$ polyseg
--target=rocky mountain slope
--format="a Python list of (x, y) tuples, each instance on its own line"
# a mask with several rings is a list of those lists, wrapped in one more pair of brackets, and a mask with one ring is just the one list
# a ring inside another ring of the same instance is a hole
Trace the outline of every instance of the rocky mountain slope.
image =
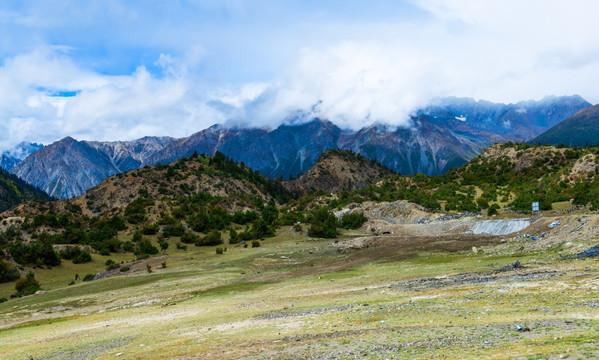
[(159, 138), (147, 138), (126, 142), (79, 142), (66, 138), (33, 154), (13, 168), (11, 172), (57, 197), (66, 198), (80, 195), (87, 189), (98, 184), (107, 176), (147, 165), (166, 164), (194, 153), (214, 154), (219, 151), (269, 177), (295, 177), (311, 168), (315, 164), (321, 153), (329, 149), (351, 150), (403, 174), (423, 173), (430, 175), (441, 174), (452, 168), (462, 165), (479, 154), (486, 147), (497, 142), (529, 140), (551, 126), (590, 104), (578, 96), (547, 98), (537, 102), (532, 101), (506, 105), (468, 99), (443, 99), (415, 114), (408, 127), (374, 125), (357, 131), (343, 130), (327, 120), (316, 119), (298, 124), (282, 125), (273, 130), (229, 128), (216, 125), (183, 139)]
[(52, 196), (60, 198), (68, 198), (81, 195), (88, 189), (98, 184), (107, 177), (123, 172), (138, 168), (146, 164), (146, 160), (149, 155), (161, 150), (174, 139), (166, 137), (147, 137), (134, 141), (100, 142), (80, 141), (67, 137), (35, 152), (14, 167), (11, 173), (44, 190)]
[(38, 200), (50, 200), (51, 198), (41, 190), (37, 189), (14, 176), (2, 169), (0, 169), (0, 212), (2, 212), (25, 201)]
[(581, 110), (567, 119), (548, 130), (531, 141), (532, 143), (558, 145), (563, 144), (570, 146), (593, 146), (599, 144), (599, 105), (595, 105)]
[[(88, 190), (81, 196), (56, 201), (47, 204), (29, 203), (20, 205), (16, 210), (20, 213), (37, 214), (44, 213), (50, 210), (57, 213), (64, 212), (72, 212), (73, 206), (77, 209), (76, 214), (97, 215), (109, 211), (117, 211), (126, 207), (135, 199), (141, 196), (145, 199), (167, 203), (176, 198), (197, 195), (235, 199), (236, 195), (244, 194), (245, 199), (238, 200), (243, 203), (252, 199), (260, 199), (264, 202), (274, 199), (279, 202), (287, 201), (293, 197), (292, 193), (276, 180), (270, 179), (234, 162), (220, 153), (212, 157), (200, 155), (181, 159), (169, 165), (161, 165), (149, 166), (108, 177), (99, 184)], [(171, 205), (163, 205), (162, 210), (168, 209)], [(4, 217), (12, 214), (5, 213)]]
[(360, 155), (349, 151), (335, 150), (328, 150), (321, 154), (315, 165), (309, 170), (296, 179), (286, 182), (286, 187), (295, 190), (306, 193), (318, 190), (335, 193), (360, 189), (393, 175), (392, 171), (382, 166), (375, 161), (367, 159)]

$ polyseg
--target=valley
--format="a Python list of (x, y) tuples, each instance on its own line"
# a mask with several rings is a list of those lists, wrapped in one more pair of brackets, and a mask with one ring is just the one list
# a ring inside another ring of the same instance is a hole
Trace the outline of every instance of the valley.
[[(110, 177), (81, 197), (50, 202), (27, 202), (3, 213), (0, 228), (4, 257), (25, 276), (31, 270), (42, 289), (28, 295), (14, 297), (15, 281), (0, 283), (0, 356), (7, 359), (109, 359), (197, 358), (252, 359), (473, 358), (594, 358), (599, 356), (598, 252), (599, 216), (594, 210), (596, 148), (573, 149), (515, 144), (493, 146), (467, 164), (441, 177), (403, 176), (384, 171), (379, 164), (349, 152), (328, 151), (302, 179), (304, 195), (289, 190), (299, 186), (268, 179), (218, 152), (213, 158), (195, 154), (171, 164), (144, 168)], [(517, 200), (532, 188), (562, 190), (529, 194), (552, 200), (534, 217)], [(569, 214), (569, 193), (575, 196), (577, 208)], [(53, 253), (63, 258), (56, 264)]]
[[(542, 218), (521, 232), (502, 236), (464, 234), (464, 228), (475, 219), (453, 220), (454, 231), (434, 231), (435, 226), (394, 225), (393, 235), (374, 236), (362, 231), (346, 231), (336, 240), (313, 239), (284, 226), (258, 248), (229, 247), (223, 255), (215, 255), (213, 248), (191, 248), (185, 251), (170, 247), (166, 254), (138, 262), (128, 254), (110, 256), (132, 268), (131, 273), (65, 286), (76, 271), (100, 271), (106, 257), (95, 255), (84, 270), (67, 264), (37, 273), (46, 291), (1, 304), (0, 354), (7, 359), (111, 358), (276, 358), (427, 358), (440, 356), (451, 359), (476, 358), (523, 358), (531, 356), (590, 358), (599, 356), (597, 294), (598, 258), (563, 258), (596, 244), (598, 215), (574, 215)], [(547, 224), (558, 218), (563, 225), (549, 231)], [(543, 239), (534, 241), (521, 236), (525, 233), (536, 236), (546, 233)], [(145, 262), (151, 264), (153, 272), (147, 274)], [(2, 284), (0, 296), (10, 291)], [(531, 329), (520, 333), (516, 327)]]
[(597, 1), (466, 1), (444, 0), (311, 1), (188, 0), (184, 1), (55, 1), (1, 1), (0, 7), (0, 360), (206, 360), (432, 360), (567, 360), (599, 359), (599, 82)]

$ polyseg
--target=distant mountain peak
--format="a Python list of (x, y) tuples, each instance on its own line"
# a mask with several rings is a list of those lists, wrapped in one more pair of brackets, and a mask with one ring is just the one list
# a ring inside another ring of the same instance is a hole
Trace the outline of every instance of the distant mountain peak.
[(79, 195), (108, 176), (148, 165), (170, 163), (194, 153), (212, 155), (218, 151), (269, 177), (276, 178), (280, 176), (286, 179), (307, 172), (317, 161), (321, 153), (331, 149), (350, 150), (367, 158), (374, 159), (387, 167), (403, 174), (423, 173), (428, 175), (441, 174), (454, 167), (460, 166), (476, 156), (486, 147), (497, 142), (529, 140), (590, 104), (578, 96), (548, 98), (541, 101), (523, 102), (516, 104), (500, 104), (467, 98), (445, 98), (424, 108), (411, 118), (409, 128), (372, 123), (365, 118), (365, 127), (357, 131), (342, 129), (327, 119), (317, 116), (311, 111), (300, 112), (295, 121), (285, 123), (273, 129), (257, 128), (236, 128), (218, 124), (181, 139), (148, 137), (136, 140), (115, 142), (78, 141), (69, 137), (35, 152), (15, 166), (11, 172), (57, 197), (70, 197)]
[(9, 171), (18, 163), (24, 159), (30, 154), (42, 148), (43, 146), (42, 144), (21, 142), (15, 147), (0, 154), (0, 168)]

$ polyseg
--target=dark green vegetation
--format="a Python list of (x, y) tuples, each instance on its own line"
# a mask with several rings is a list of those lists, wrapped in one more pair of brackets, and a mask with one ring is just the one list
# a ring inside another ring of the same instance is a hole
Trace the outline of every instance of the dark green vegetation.
[[(116, 252), (133, 253), (140, 259), (167, 251), (171, 237), (177, 244), (177, 250), (189, 246), (215, 246), (260, 240), (275, 236), (278, 226), (293, 226), (296, 232), (303, 232), (302, 224), (307, 224), (308, 236), (335, 239), (339, 234), (339, 228), (358, 229), (367, 219), (362, 213), (347, 213), (338, 219), (331, 211), (353, 202), (408, 200), (430, 209), (463, 212), (478, 212), (484, 210), (490, 217), (506, 206), (521, 212), (529, 212), (532, 201), (539, 201), (542, 210), (550, 209), (553, 203), (572, 199), (575, 205), (589, 205), (594, 209), (599, 208), (598, 147), (570, 148), (508, 143), (493, 146), (466, 165), (439, 176), (393, 176), (371, 186), (350, 192), (345, 191), (335, 196), (320, 190), (298, 199), (278, 181), (269, 179), (218, 153), (213, 157), (194, 155), (171, 164), (145, 168), (111, 178), (79, 199), (43, 204), (30, 202), (16, 220), (2, 219), (5, 225), (0, 233), (0, 257), (8, 266), (2, 273), (5, 282), (15, 278), (11, 263), (32, 267), (52, 267), (61, 264), (62, 259), (78, 264), (91, 261), (91, 250), (106, 256)], [(64, 245), (59, 252), (52, 247), (58, 244)]]
[(564, 144), (568, 146), (593, 146), (599, 144), (599, 105), (595, 105), (582, 110), (548, 130), (531, 141), (531, 143), (540, 144), (546, 144), (555, 145)]
[(0, 282), (8, 282), (16, 280), (20, 277), (20, 273), (17, 267), (16, 266), (11, 264), (4, 260), (0, 260)]
[[(336, 236), (337, 220), (328, 210), (322, 209), (333, 222), (320, 223), (320, 218), (300, 211), (280, 211), (278, 207), (296, 197), (278, 181), (269, 179), (218, 153), (213, 157), (194, 155), (170, 165), (160, 165), (118, 175), (108, 180), (105, 186), (93, 189), (81, 199), (88, 201), (83, 208), (79, 199), (65, 200), (47, 204), (35, 203), (26, 204), (23, 211), (3, 220), (5, 225), (0, 233), (0, 258), (3, 262), (2, 281), (13, 281), (20, 276), (13, 263), (30, 267), (51, 267), (60, 265), (63, 260), (71, 260), (75, 265), (92, 261), (91, 251), (106, 256), (116, 252), (134, 253), (139, 260), (166, 251), (169, 246), (168, 239), (176, 238), (179, 250), (190, 244), (197, 246), (215, 246), (223, 244), (228, 240), (229, 245), (275, 236), (277, 226), (306, 221), (306, 215), (320, 226), (332, 226), (313, 236)], [(116, 195), (129, 199), (126, 205), (116, 206), (119, 200)], [(106, 264), (109, 270), (116, 268), (116, 264)], [(197, 191), (202, 186), (210, 191)], [(248, 190), (237, 193), (230, 189)], [(96, 214), (97, 209), (107, 209)], [(199, 179), (196, 186), (192, 179)]]
[(29, 271), (25, 278), (19, 279), (15, 284), (15, 288), (16, 292), (13, 297), (17, 297), (34, 294), (40, 289), (40, 285), (35, 278), (35, 274), (31, 271)]
[(394, 176), (377, 185), (370, 186), (360, 190), (341, 193), (338, 199), (329, 200), (329, 207), (340, 208), (352, 202), (362, 202), (367, 200), (382, 201), (408, 200), (430, 209), (465, 212), (478, 212), (486, 208), (491, 216), (499, 209), (499, 202), (521, 212), (530, 212), (532, 201), (539, 201), (541, 210), (550, 210), (552, 203), (573, 199), (575, 205), (591, 205), (593, 210), (599, 208), (599, 189), (598, 166), (599, 147), (584, 147), (576, 148), (543, 146), (518, 143), (508, 143), (492, 146), (481, 155), (462, 167), (454, 169), (441, 176), (427, 176), (420, 174), (413, 176)]
[(43, 191), (28, 184), (17, 177), (8, 173), (3, 169), (0, 168), (0, 212), (7, 210), (13, 206), (17, 205), (26, 201), (34, 201), (32, 200), (47, 201), (52, 200), (52, 198)]

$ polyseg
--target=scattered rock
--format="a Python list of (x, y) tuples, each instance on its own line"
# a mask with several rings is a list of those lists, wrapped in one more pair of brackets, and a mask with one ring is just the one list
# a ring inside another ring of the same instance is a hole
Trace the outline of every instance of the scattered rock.
[(577, 254), (577, 256), (582, 257), (580, 258), (595, 257), (599, 256), (599, 245), (595, 246), (594, 246), (584, 251)]
[(507, 265), (495, 271), (497, 272), (501, 272), (510, 271), (518, 269), (524, 268), (524, 266), (522, 266), (520, 261), (519, 260), (513, 263), (514, 264)]

